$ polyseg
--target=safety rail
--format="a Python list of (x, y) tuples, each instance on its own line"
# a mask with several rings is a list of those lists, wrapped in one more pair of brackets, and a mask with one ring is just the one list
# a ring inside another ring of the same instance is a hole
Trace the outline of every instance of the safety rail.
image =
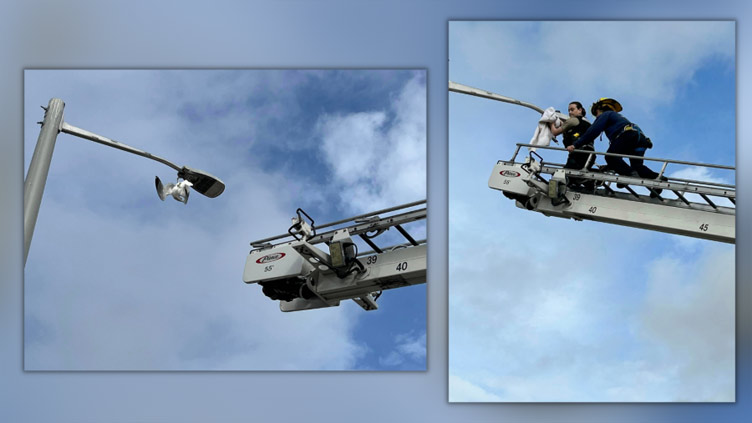
[[(347, 228), (350, 235), (359, 237), (373, 249), (357, 255), (361, 256), (373, 252), (381, 253), (385, 250), (405, 246), (414, 246), (425, 244), (426, 239), (417, 240), (401, 225), (427, 218), (426, 207), (413, 210), (407, 210), (427, 203), (425, 199), (360, 215), (320, 225), (314, 225), (317, 231), (325, 228), (329, 228), (351, 222), (351, 224), (339, 227), (322, 233), (318, 233), (307, 240), (309, 244), (325, 243), (330, 241), (336, 232)], [(283, 234), (251, 242), (252, 251), (268, 249), (278, 245), (291, 242), (296, 239), (288, 233)], [(392, 226), (407, 240), (407, 243), (381, 247), (372, 240)], [(404, 212), (385, 216), (381, 215), (400, 211)], [(279, 241), (273, 245), (270, 241)]]
[[(655, 158), (631, 155), (585, 150), (575, 149), (574, 152), (592, 154), (606, 156), (611, 156), (640, 159), (650, 161), (678, 164), (699, 166), (729, 170), (735, 170), (735, 167), (731, 166), (723, 165), (700, 163), (669, 159)], [(511, 160), (514, 161), (519, 153), (519, 150), (523, 147), (561, 151), (569, 151), (565, 149), (567, 148), (533, 145), (526, 143), (517, 143), (516, 146), (515, 152)]]
[[(661, 163), (661, 169), (658, 175), (666, 179), (647, 179), (639, 177), (627, 176), (584, 169), (579, 170), (563, 168), (564, 164), (551, 162), (544, 162), (541, 156), (533, 151), (530, 152), (541, 158), (541, 164), (540, 173), (552, 174), (558, 170), (563, 170), (566, 174), (574, 177), (602, 182), (615, 183), (621, 185), (634, 196), (639, 197), (629, 186), (634, 185), (645, 187), (650, 190), (661, 189), (672, 191), (682, 203), (689, 205), (690, 203), (684, 195), (688, 194), (697, 194), (709, 205), (714, 209), (719, 210), (718, 206), (707, 196), (711, 196), (727, 198), (735, 206), (736, 189), (734, 185), (710, 181), (706, 181), (669, 177), (664, 176), (667, 166), (670, 164), (735, 171), (735, 167), (731, 166), (649, 157), (575, 149), (573, 152), (590, 154), (589, 162), (595, 156), (608, 156), (642, 160)], [(531, 148), (530, 144), (518, 143), (510, 162), (515, 162), (519, 153), (522, 148)], [(534, 146), (535, 149), (539, 149), (568, 152), (565, 148), (546, 146)], [(663, 198), (659, 195), (653, 195), (662, 202)], [(605, 185), (607, 191), (613, 192), (609, 186)]]

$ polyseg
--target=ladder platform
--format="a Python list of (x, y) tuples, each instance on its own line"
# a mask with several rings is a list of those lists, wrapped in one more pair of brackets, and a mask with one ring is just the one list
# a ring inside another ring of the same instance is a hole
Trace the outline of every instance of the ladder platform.
[[(546, 162), (533, 150), (523, 162), (514, 161), (521, 147), (529, 147), (529, 144), (517, 144), (517, 150), (511, 160), (498, 160), (489, 179), (489, 187), (503, 192), (506, 197), (513, 199), (518, 207), (551, 216), (579, 220), (589, 220), (640, 228), (735, 244), (735, 208), (736, 190), (734, 185), (720, 183), (713, 181), (700, 181), (676, 178), (648, 179), (585, 169), (565, 169), (562, 164)], [(659, 175), (663, 175), (668, 164), (672, 164), (733, 170), (734, 167), (640, 157), (647, 161), (663, 161)], [(595, 155), (613, 155), (609, 153), (575, 150)], [(562, 148), (537, 146), (534, 148), (567, 151)], [(638, 187), (644, 188), (645, 195), (638, 192)], [(612, 154), (627, 158), (634, 156)]]
[(671, 180), (665, 181), (620, 175), (613, 173), (570, 169), (566, 169), (549, 165), (542, 165), (540, 172), (552, 175), (558, 170), (564, 171), (567, 176), (577, 177), (587, 180), (591, 180), (603, 182), (610, 182), (614, 184), (621, 183), (628, 185), (641, 186), (648, 188), (657, 188), (665, 190), (678, 191), (685, 193), (704, 194), (719, 197), (723, 197), (735, 200), (735, 196), (736, 190), (732, 187), (725, 186), (719, 187), (709, 186), (686, 182)]
[[(426, 200), (415, 202), (321, 225), (317, 225), (304, 211), (298, 209), (288, 233), (251, 242), (252, 248), (247, 258), (243, 276), (244, 283), (261, 285), (264, 295), (279, 302), (281, 311), (288, 312), (338, 306), (342, 300), (351, 299), (366, 311), (378, 310), (376, 301), (385, 290), (426, 283), (427, 239), (417, 239), (401, 225), (426, 219)], [(355, 236), (373, 249), (368, 251), (359, 251)], [(391, 228), (395, 228), (394, 236), (385, 236), (386, 241), (379, 237)], [(321, 234), (316, 231), (325, 228), (329, 229)], [(377, 238), (383, 245), (388, 242), (387, 246), (376, 244)]]

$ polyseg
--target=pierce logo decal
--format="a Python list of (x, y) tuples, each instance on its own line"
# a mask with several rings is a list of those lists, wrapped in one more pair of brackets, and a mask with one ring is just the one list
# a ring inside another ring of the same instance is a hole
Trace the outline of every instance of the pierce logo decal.
[(500, 172), (500, 175), (507, 177), (519, 177), (520, 175), (520, 173), (515, 171), (505, 170), (504, 170)]
[(282, 259), (285, 255), (285, 253), (276, 253), (268, 254), (256, 260), (257, 265), (258, 264), (265, 264)]

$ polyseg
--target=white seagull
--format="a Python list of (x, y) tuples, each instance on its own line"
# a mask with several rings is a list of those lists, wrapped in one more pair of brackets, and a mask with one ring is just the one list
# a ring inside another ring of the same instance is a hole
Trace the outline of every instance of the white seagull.
[(162, 183), (159, 177), (155, 177), (155, 182), (158, 195), (163, 202), (167, 196), (172, 195), (176, 200), (187, 204), (189, 196), (190, 188), (193, 184), (186, 180), (179, 181), (175, 184), (169, 182), (165, 187)]

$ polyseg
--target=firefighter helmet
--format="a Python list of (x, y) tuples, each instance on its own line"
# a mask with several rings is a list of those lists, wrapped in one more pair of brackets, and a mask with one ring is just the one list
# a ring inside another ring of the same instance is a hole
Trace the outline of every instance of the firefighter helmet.
[(591, 114), (594, 115), (596, 114), (596, 110), (601, 109), (609, 109), (614, 111), (619, 112), (623, 110), (621, 104), (617, 101), (611, 98), (600, 98), (599, 100), (592, 104), (591, 109)]

